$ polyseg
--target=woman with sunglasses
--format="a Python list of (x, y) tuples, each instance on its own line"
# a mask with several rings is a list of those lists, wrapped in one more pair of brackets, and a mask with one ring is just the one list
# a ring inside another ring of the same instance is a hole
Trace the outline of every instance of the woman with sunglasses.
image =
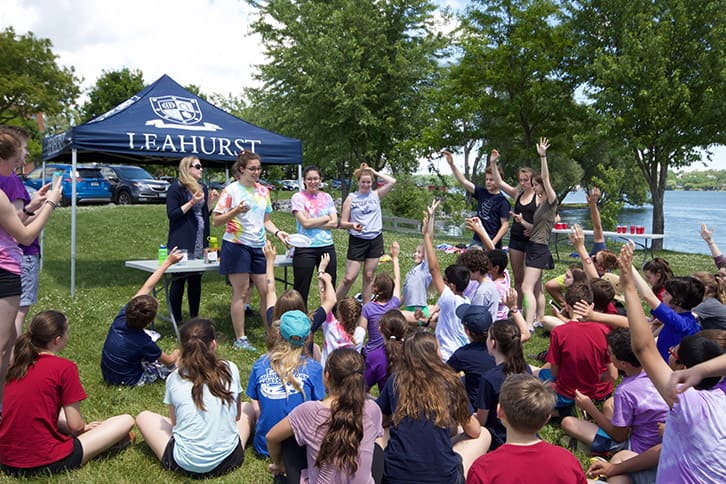
[[(178, 179), (174, 181), (168, 189), (166, 203), (169, 228), (167, 247), (176, 247), (181, 250), (186, 250), (189, 259), (202, 259), (204, 248), (208, 247), (208, 239), (210, 232), (209, 220), (210, 210), (216, 203), (218, 196), (217, 190), (208, 191), (205, 185), (200, 184), (203, 168), (199, 158), (191, 155), (180, 160), (178, 171)], [(201, 281), (203, 272), (174, 274), (169, 289), (169, 298), (174, 319), (178, 322), (182, 322), (182, 302), (185, 283), (186, 283), (190, 319), (198, 316), (201, 298)]]

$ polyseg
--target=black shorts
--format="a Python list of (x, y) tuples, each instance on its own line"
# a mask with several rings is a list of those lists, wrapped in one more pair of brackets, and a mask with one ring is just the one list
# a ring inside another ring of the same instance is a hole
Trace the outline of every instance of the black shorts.
[(548, 245), (536, 243), (530, 241), (526, 247), (525, 266), (546, 270), (554, 269), (554, 261)]
[(21, 275), (12, 273), (3, 269), (0, 269), (0, 298), (19, 296), (22, 294)]
[(17, 477), (29, 476), (41, 474), (58, 474), (63, 472), (81, 467), (83, 456), (83, 449), (80, 441), (75, 437), (73, 440), (73, 449), (70, 455), (65, 458), (49, 464), (32, 468), (19, 468), (2, 465), (2, 470), (8, 474)]
[(524, 238), (510, 238), (508, 245), (509, 250), (517, 250), (525, 253), (528, 242), (528, 239)]
[(247, 247), (246, 245), (223, 241), (220, 257), (220, 263), (219, 270), (220, 274), (235, 274), (239, 273), (254, 274), (266, 274), (266, 260), (262, 248)]
[(239, 439), (237, 445), (230, 455), (229, 455), (213, 469), (205, 473), (197, 473), (188, 471), (179, 466), (174, 459), (173, 455), (175, 444), (173, 436), (168, 442), (161, 460), (162, 467), (168, 470), (181, 473), (195, 479), (202, 479), (210, 477), (217, 477), (228, 473), (242, 465), (244, 460), (244, 449)]
[(347, 257), (348, 260), (361, 262), (367, 259), (377, 259), (385, 253), (384, 246), (383, 236), (382, 233), (372, 239), (362, 239), (349, 234)]

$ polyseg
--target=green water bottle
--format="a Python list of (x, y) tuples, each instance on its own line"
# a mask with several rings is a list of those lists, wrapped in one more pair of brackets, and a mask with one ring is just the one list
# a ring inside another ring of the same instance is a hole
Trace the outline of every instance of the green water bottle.
[(158, 260), (160, 266), (166, 259), (168, 255), (168, 250), (166, 246), (162, 244), (159, 246), (158, 253)]

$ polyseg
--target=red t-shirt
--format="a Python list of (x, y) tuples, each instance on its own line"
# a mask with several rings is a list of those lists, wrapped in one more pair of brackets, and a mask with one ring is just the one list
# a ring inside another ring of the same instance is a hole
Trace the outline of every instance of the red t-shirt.
[(613, 391), (613, 382), (602, 383), (599, 376), (606, 371), (607, 365), (610, 361), (606, 336), (611, 329), (605, 325), (600, 323), (571, 321), (563, 325), (558, 326), (551, 332), (549, 350), (547, 354), (547, 362), (559, 366), (559, 373), (555, 382), (555, 390), (562, 396), (573, 399), (577, 390), (595, 400), (601, 400)]
[(58, 431), (58, 416), (62, 407), (84, 400), (87, 396), (81, 384), (77, 367), (73, 362), (53, 355), (41, 354), (23, 378), (6, 383), (4, 391), (2, 421), (0, 425), (0, 463), (17, 468), (31, 468), (49, 464), (68, 457), (73, 449), (73, 438)]
[(526, 484), (538, 482), (552, 484), (560, 484), (583, 483), (587, 482), (584, 472), (578, 460), (567, 450), (543, 441), (530, 445), (520, 445), (504, 444), (497, 449), (478, 458), (471, 467), (467, 475), (466, 484), (504, 483), (511, 484)]

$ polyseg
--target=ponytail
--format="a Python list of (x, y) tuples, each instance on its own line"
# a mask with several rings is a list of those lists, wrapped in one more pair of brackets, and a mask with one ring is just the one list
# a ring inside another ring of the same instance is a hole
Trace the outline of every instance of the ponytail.
[(380, 331), (384, 339), (384, 347), (387, 360), (387, 375), (394, 373), (401, 359), (403, 348), (404, 339), (408, 330), (408, 323), (399, 309), (391, 309), (382, 315), (379, 322)]
[(489, 335), (496, 343), (498, 351), (505, 357), (503, 365), (504, 373), (506, 375), (525, 372), (528, 366), (524, 357), (522, 347), (520, 330), (514, 321), (511, 319), (497, 321), (490, 326), (489, 331)]
[(331, 463), (338, 469), (351, 475), (356, 474), (358, 467), (357, 459), (360, 443), (363, 438), (363, 411), (366, 399), (364, 372), (365, 364), (363, 357), (355, 350), (348, 348), (341, 348), (332, 352), (326, 361), (326, 371), (328, 375), (329, 393), (335, 396), (335, 400), (331, 406), (331, 413), (328, 423), (327, 431), (322, 440), (315, 464), (320, 469), (325, 463)]
[(59, 311), (48, 310), (36, 314), (31, 321), (27, 331), (20, 336), (15, 343), (13, 364), (9, 369), (6, 378), (7, 382), (23, 378), (31, 365), (35, 363), (41, 351), (47, 350), (49, 346), (56, 338), (65, 334), (68, 329), (68, 321), (65, 315)]
[(196, 318), (184, 324), (180, 330), (181, 351), (179, 375), (183, 378), (192, 382), (192, 397), (196, 407), (202, 411), (206, 410), (203, 399), (205, 385), (213, 396), (221, 399), (227, 405), (232, 405), (235, 399), (230, 389), (232, 378), (231, 370), (225, 360), (218, 359), (211, 347), (212, 343), (215, 339), (215, 333), (212, 321), (206, 319)]

